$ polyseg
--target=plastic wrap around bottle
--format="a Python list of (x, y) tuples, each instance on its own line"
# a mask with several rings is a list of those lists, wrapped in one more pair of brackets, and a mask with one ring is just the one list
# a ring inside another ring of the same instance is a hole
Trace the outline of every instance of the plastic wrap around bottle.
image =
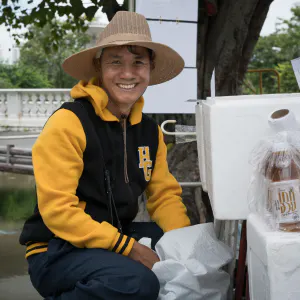
[(267, 222), (273, 229), (284, 231), (300, 231), (300, 132), (294, 114), (285, 108), (271, 113), (268, 119), (269, 124), (274, 134), (261, 141), (253, 150), (251, 154), (250, 161), (254, 169), (249, 192), (250, 210), (258, 212)]

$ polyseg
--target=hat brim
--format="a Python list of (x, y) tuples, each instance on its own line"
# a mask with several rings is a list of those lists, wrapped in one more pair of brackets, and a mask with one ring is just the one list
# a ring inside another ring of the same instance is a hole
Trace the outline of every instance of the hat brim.
[(141, 46), (153, 50), (155, 54), (155, 68), (151, 72), (150, 81), (149, 85), (154, 85), (162, 83), (172, 79), (178, 75), (184, 69), (184, 60), (177, 52), (166, 45), (149, 41), (120, 41), (90, 48), (77, 53), (69, 57), (63, 62), (62, 67), (65, 72), (77, 80), (83, 80), (87, 81), (94, 77), (100, 76), (96, 70), (93, 61), (98, 51), (103, 48), (127, 45), (132, 45)]

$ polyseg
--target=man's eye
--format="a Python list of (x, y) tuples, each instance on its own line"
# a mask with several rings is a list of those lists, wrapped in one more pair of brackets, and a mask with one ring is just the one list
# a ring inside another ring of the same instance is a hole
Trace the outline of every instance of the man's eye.
[(142, 65), (145, 63), (142, 61), (136, 61), (135, 64)]
[(116, 65), (118, 65), (122, 63), (118, 60), (115, 60), (111, 62), (111, 64)]

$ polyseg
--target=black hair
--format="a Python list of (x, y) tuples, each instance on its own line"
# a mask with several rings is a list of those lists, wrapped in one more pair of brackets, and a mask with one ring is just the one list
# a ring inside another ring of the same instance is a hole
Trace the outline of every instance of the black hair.
[[(155, 53), (152, 49), (146, 48), (148, 52), (151, 66), (151, 69), (152, 71), (155, 67)], [(127, 48), (129, 52), (136, 55), (137, 55), (141, 53), (138, 53), (137, 48), (139, 46), (135, 45), (127, 45)], [(97, 71), (99, 71), (101, 67), (101, 54), (100, 57), (96, 58), (93, 59), (93, 63)], [(105, 48), (102, 50), (103, 51)]]
[[(139, 54), (136, 50), (137, 46), (133, 45), (128, 45), (127, 48), (130, 53), (137, 55)], [(148, 52), (150, 61), (152, 63), (154, 63), (155, 53), (152, 49), (146, 48)]]

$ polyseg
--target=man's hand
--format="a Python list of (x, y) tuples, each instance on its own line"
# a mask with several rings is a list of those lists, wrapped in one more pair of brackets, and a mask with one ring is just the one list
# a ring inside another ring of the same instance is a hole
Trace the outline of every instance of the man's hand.
[(156, 253), (149, 248), (135, 241), (131, 251), (128, 256), (129, 257), (134, 260), (139, 262), (143, 264), (150, 269), (152, 269), (154, 264), (159, 261), (160, 261), (159, 258)]

